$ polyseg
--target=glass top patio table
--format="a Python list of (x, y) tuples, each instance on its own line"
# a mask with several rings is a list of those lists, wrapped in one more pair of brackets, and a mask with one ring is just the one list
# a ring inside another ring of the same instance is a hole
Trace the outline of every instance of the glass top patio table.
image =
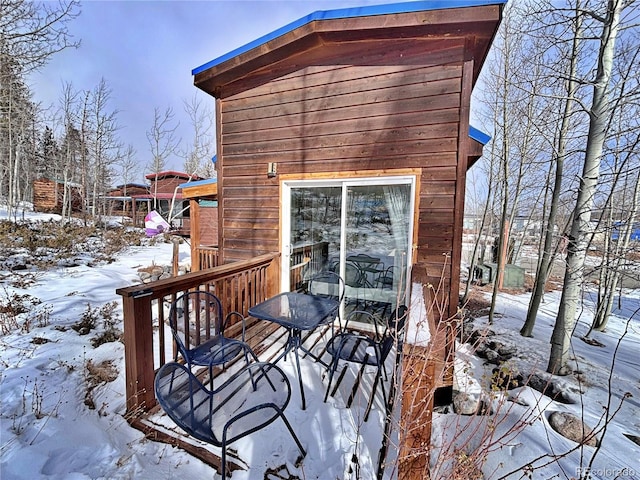
[(250, 308), (248, 313), (253, 317), (277, 323), (285, 327), (300, 330), (313, 330), (328, 317), (336, 314), (339, 307), (338, 301), (332, 298), (295, 292), (285, 292), (268, 299)]
[(293, 352), (296, 361), (303, 411), (306, 407), (306, 404), (298, 350), (302, 350), (317, 361), (326, 366), (328, 365), (302, 345), (301, 330), (314, 330), (321, 323), (331, 316), (336, 316), (339, 308), (339, 302), (332, 298), (295, 292), (284, 292), (262, 302), (249, 309), (249, 315), (259, 319), (274, 322), (288, 329), (287, 343), (284, 350), (272, 363), (276, 363), (290, 352)]

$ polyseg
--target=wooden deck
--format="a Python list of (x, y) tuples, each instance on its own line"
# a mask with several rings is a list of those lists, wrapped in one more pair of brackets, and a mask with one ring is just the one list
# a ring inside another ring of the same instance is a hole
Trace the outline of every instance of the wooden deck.
[[(327, 383), (326, 368), (300, 350), (300, 360), (305, 382), (313, 383), (309, 389), (306, 385), (307, 409), (303, 412), (293, 356), (281, 360), (277, 363), (288, 374), (293, 394), (285, 413), (296, 431), (295, 417), (319, 414), (324, 418), (323, 409), (338, 408), (353, 421), (362, 422), (367, 402), (371, 391), (375, 368), (349, 364), (339, 366), (333, 383), (337, 386), (331, 393), (332, 400), (324, 404), (323, 399)], [(162, 411), (158, 405), (149, 411), (130, 416), (129, 423), (144, 433), (147, 438), (179, 447), (219, 471), (221, 464), (219, 448), (197, 440), (189, 436), (174, 424)], [(282, 352), (287, 338), (287, 331), (279, 325), (247, 317), (246, 340), (261, 361), (273, 361)], [(374, 422), (380, 433), (378, 444), (370, 447), (370, 452), (378, 455), (380, 466), (386, 456), (388, 443), (384, 441), (391, 430), (393, 403), (385, 404), (380, 388), (378, 388), (368, 424)], [(308, 349), (328, 363), (330, 356), (325, 352), (326, 344), (331, 336), (331, 326), (326, 326), (313, 332), (303, 332), (303, 343)], [(244, 459), (235, 445), (231, 444), (227, 455), (229, 471), (252, 468)], [(394, 369), (396, 359), (395, 350), (388, 356), (386, 365), (389, 377), (385, 385), (386, 392), (394, 391)], [(239, 356), (236, 361), (222, 369), (214, 368), (214, 376), (221, 379), (245, 364)], [(203, 382), (208, 381), (206, 367), (199, 372)], [(255, 478), (263, 478), (263, 472), (256, 472)], [(247, 438), (258, 437), (261, 432), (257, 432)], [(231, 327), (240, 330), (240, 324)], [(352, 406), (347, 410), (347, 403)], [(230, 335), (237, 333), (231, 330)]]

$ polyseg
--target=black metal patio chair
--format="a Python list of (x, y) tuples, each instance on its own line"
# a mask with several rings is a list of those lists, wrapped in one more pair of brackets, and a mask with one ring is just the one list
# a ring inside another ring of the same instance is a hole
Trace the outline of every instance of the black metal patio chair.
[[(374, 366), (376, 370), (371, 393), (366, 407), (364, 420), (367, 421), (376, 394), (378, 382), (381, 385), (383, 400), (387, 400), (382, 373), (387, 381), (387, 374), (385, 366), (385, 361), (395, 344), (399, 349), (402, 341), (401, 332), (404, 326), (406, 311), (406, 307), (402, 306), (387, 320), (383, 333), (379, 332), (382, 321), (375, 315), (368, 311), (356, 310), (349, 313), (342, 331), (336, 334), (329, 340), (326, 350), (332, 357), (329, 366), (329, 378), (324, 400), (326, 402), (330, 392), (334, 375), (340, 360), (360, 364), (364, 366)], [(348, 330), (349, 322), (356, 320), (373, 325), (376, 333), (372, 336)], [(351, 397), (347, 403), (347, 409), (351, 404)]]
[(340, 317), (340, 306), (344, 299), (345, 293), (345, 281), (335, 272), (327, 270), (323, 270), (312, 275), (307, 282), (307, 286), (304, 293), (329, 298), (336, 300), (336, 309), (328, 315), (319, 325), (325, 325), (330, 324), (332, 329), (332, 334), (335, 332), (334, 327), (335, 319)]
[(277, 419), (281, 418), (304, 457), (306, 452), (283, 412), (290, 401), (291, 389), (288, 378), (280, 368), (272, 364), (263, 362), (251, 363), (230, 376), (225, 382), (214, 390), (208, 390), (185, 365), (173, 361), (161, 367), (155, 376), (155, 395), (161, 407), (172, 420), (187, 433), (195, 438), (221, 448), (221, 475), (224, 480), (227, 471), (226, 458), (227, 445), (265, 427)]
[[(213, 366), (220, 366), (224, 368), (226, 364), (240, 355), (244, 355), (246, 365), (253, 359), (257, 362), (257, 358), (245, 340), (245, 331), (244, 316), (238, 312), (231, 312), (223, 317), (223, 309), (220, 299), (212, 293), (207, 291), (196, 290), (188, 292), (178, 297), (172, 305), (169, 315), (169, 321), (173, 336), (177, 346), (175, 361), (181, 354), (190, 369), (195, 365), (208, 367), (211, 385), (213, 389)], [(224, 333), (233, 318), (237, 318), (242, 324), (241, 340), (225, 337)]]

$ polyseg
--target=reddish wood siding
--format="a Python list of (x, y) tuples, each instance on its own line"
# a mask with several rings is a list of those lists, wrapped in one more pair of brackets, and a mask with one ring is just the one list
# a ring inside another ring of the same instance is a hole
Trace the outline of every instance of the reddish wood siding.
[[(430, 58), (441, 58), (438, 54), (423, 54), (425, 65), (309, 67), (220, 101), (220, 154), (224, 192), (221, 205), (223, 209), (223, 248), (225, 261), (247, 259), (260, 254), (279, 250), (279, 180), (266, 177), (268, 162), (278, 163), (278, 174), (305, 174), (317, 172), (376, 171), (398, 168), (422, 168), (422, 181), (420, 185), (417, 262), (426, 270), (431, 281), (437, 284), (443, 267), (444, 253), (452, 254), (454, 211), (455, 203), (462, 64), (430, 65)], [(368, 57), (361, 52), (360, 63), (367, 63)], [(462, 47), (458, 51), (462, 62)], [(450, 268), (444, 274), (450, 278)]]
[(149, 187), (144, 187), (137, 185), (129, 185), (125, 187), (118, 187), (108, 192), (106, 196), (123, 196), (142, 195), (149, 194)]
[(199, 219), (198, 223), (200, 234), (200, 245), (205, 246), (216, 246), (218, 243), (218, 207), (205, 207), (199, 206)]
[[(61, 213), (64, 196), (64, 183), (45, 178), (41, 178), (33, 181), (33, 198), (34, 210), (40, 212), (44, 212)], [(72, 211), (77, 212), (82, 210), (82, 196), (80, 186), (70, 186), (68, 194), (72, 195), (72, 202), (71, 200)]]
[(169, 193), (173, 194), (177, 187), (183, 184), (187, 181), (188, 177), (180, 177), (169, 176), (165, 177), (161, 177), (157, 179), (151, 179), (151, 185), (149, 190), (152, 195), (156, 193)]

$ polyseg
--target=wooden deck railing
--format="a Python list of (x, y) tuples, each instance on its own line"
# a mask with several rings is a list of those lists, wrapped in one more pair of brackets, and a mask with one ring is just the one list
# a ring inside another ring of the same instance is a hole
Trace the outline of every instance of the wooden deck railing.
[(196, 246), (195, 249), (195, 253), (194, 257), (197, 259), (195, 265), (191, 265), (195, 272), (197, 270), (202, 270), (218, 266), (218, 247), (210, 246)]
[(130, 414), (136, 411), (149, 411), (155, 404), (153, 385), (156, 370), (174, 355), (174, 345), (167, 323), (169, 306), (181, 293), (194, 289), (206, 289), (217, 295), (223, 303), (224, 312), (237, 311), (246, 316), (250, 307), (279, 292), (280, 278), (280, 253), (267, 254), (245, 261), (237, 262), (180, 276), (116, 290), (123, 300), (126, 391), (127, 410)]
[(328, 242), (316, 242), (296, 247), (292, 250), (290, 258), (290, 290), (294, 291), (298, 289), (304, 280), (304, 275), (320, 271), (328, 258)]

